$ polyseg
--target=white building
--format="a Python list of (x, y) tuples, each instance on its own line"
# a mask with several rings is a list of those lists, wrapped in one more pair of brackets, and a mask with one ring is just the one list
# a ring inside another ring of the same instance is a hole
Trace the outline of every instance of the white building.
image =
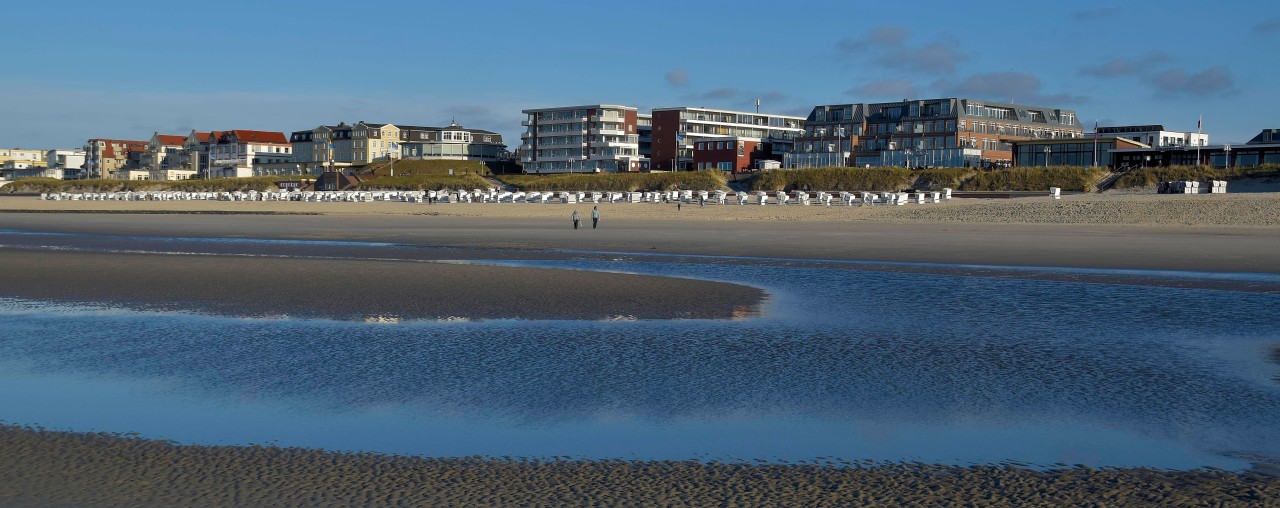
[(522, 123), (526, 128), (520, 149), (523, 171), (527, 174), (617, 172), (639, 171), (642, 167), (637, 126), (638, 108), (626, 106), (599, 104), (523, 110), (527, 117)]
[(247, 177), (260, 175), (263, 165), (279, 166), (293, 162), (292, 146), (282, 132), (242, 130), (215, 132), (216, 136), (210, 142), (210, 154), (211, 161), (209, 171), (210, 177)]
[(1098, 127), (1097, 132), (1099, 137), (1122, 138), (1144, 144), (1151, 147), (1208, 146), (1209, 135), (1204, 133), (1168, 131), (1164, 126), (1158, 125), (1145, 125)]
[(54, 149), (47, 151), (44, 157), (48, 167), (46, 172), (50, 178), (69, 179), (75, 179), (82, 178), (83, 171), (87, 158), (87, 153), (83, 150)]
[(0, 149), (0, 165), (11, 160), (22, 161), (34, 163), (39, 163), (45, 160), (45, 150), (12, 148), (13, 149)]

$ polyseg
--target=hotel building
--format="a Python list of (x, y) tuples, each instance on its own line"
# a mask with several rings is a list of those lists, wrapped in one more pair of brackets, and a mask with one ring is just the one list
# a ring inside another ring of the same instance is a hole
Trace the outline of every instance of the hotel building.
[(940, 98), (882, 103), (828, 105), (815, 107), (807, 119), (804, 136), (798, 140), (796, 155), (787, 158), (787, 167), (825, 166), (827, 160), (860, 166), (1008, 166), (1013, 160), (1011, 141), (1033, 139), (1070, 139), (1083, 137), (1083, 129), (1073, 110), (961, 98)]
[(240, 177), (261, 176), (268, 173), (263, 172), (265, 165), (275, 167), (292, 163), (292, 146), (282, 132), (243, 130), (230, 130), (216, 133), (211, 139), (210, 152), (212, 161), (208, 172), (211, 177)]
[(523, 172), (531, 174), (590, 172), (620, 172), (639, 171), (643, 168), (639, 147), (638, 111), (635, 107), (600, 104), (523, 110), (527, 117), (521, 124), (526, 127), (520, 147)]
[(409, 159), (472, 160), (495, 161), (506, 157), (507, 151), (501, 135), (490, 131), (464, 128), (454, 122), (445, 127), (398, 126), (400, 158)]
[(661, 171), (698, 169), (694, 152), (698, 142), (721, 140), (750, 141), (767, 144), (772, 154), (780, 156), (792, 150), (793, 140), (802, 134), (802, 117), (688, 107), (673, 107), (652, 110), (652, 154), (650, 158), (650, 169)]

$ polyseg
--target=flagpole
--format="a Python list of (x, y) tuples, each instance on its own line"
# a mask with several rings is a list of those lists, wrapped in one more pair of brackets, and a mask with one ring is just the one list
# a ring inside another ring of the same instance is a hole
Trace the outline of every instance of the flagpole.
[(1098, 146), (1099, 141), (1098, 126), (1098, 122), (1096, 119), (1095, 122), (1094, 150), (1093, 166), (1098, 168), (1098, 159), (1099, 155)]
[(1197, 148), (1197, 167), (1202, 164), (1201, 153), (1201, 145), (1203, 144), (1200, 139), (1202, 135), (1202, 123), (1203, 115), (1201, 114), (1198, 120), (1197, 125), (1197, 138), (1195, 141)]

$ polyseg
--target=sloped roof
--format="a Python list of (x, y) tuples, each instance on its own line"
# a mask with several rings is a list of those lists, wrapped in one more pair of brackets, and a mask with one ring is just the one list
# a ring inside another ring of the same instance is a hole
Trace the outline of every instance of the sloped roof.
[(217, 133), (219, 138), (225, 135), (234, 135), (237, 140), (247, 142), (286, 144), (290, 144), (283, 132), (271, 131), (238, 130), (225, 131), (221, 133)]
[(184, 144), (187, 136), (171, 135), (164, 135), (156, 134), (155, 136), (163, 145), (170, 146), (179, 146)]

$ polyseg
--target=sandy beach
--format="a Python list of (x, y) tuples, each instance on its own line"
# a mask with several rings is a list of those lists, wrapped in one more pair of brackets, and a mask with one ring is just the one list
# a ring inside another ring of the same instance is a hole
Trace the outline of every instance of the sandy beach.
[[(767, 294), (760, 289), (725, 283), (619, 274), (439, 263), (451, 259), (557, 259), (588, 252), (1019, 266), (1280, 273), (1280, 194), (1166, 196), (1132, 195), (1068, 196), (1057, 203), (1044, 198), (954, 200), (940, 205), (871, 208), (751, 206), (602, 205), (602, 228), (573, 230), (567, 216), (575, 209), (586, 216), (591, 205), (476, 204), (434, 205), (399, 203), (49, 202), (27, 197), (0, 197), (0, 230), (81, 233), (89, 236), (160, 238), (173, 236), (386, 242), (420, 249), (412, 260), (353, 260), (33, 250), (0, 246), (0, 295), (56, 301), (96, 301), (150, 309), (258, 316), (281, 315), (351, 319), (385, 316), (413, 319), (490, 319), (726, 318), (754, 314)], [(1275, 471), (1247, 472), (1069, 468), (1049, 472), (1001, 465), (960, 467), (907, 464), (704, 464), (692, 462), (573, 461), (538, 463), (487, 458), (439, 459), (258, 447), (187, 446), (114, 436), (2, 427), (0, 439), (0, 506), (189, 506), (588, 505), (958, 505), (1259, 506), (1280, 498)]]
[[(862, 208), (802, 206), (688, 206), (678, 211), (670, 204), (601, 204), (601, 230), (572, 230), (568, 216), (575, 208), (585, 215), (588, 205), (349, 203), (250, 202), (116, 202), (44, 201), (29, 197), (0, 197), (0, 228), (27, 230), (158, 236), (180, 233), (188, 236), (360, 240), (476, 248), (577, 250), (899, 262), (1237, 272), (1280, 273), (1280, 193), (1207, 195), (1073, 195), (1056, 202), (1043, 198), (953, 200), (937, 205)], [(114, 213), (65, 213), (104, 209)], [(266, 215), (225, 215), (217, 212), (253, 213)], [(278, 215), (274, 213), (307, 213), (319, 215)]]

